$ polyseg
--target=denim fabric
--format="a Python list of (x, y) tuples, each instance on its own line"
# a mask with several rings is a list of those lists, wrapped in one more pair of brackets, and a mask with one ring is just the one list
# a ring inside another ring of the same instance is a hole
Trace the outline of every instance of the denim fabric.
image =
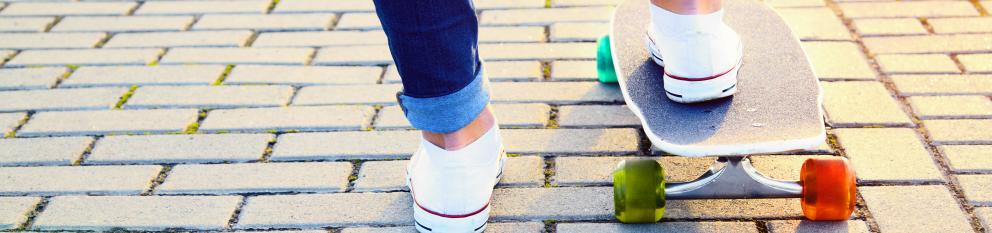
[(469, 123), (478, 115), (489, 100), (488, 86), (483, 76), (482, 63), (478, 55), (478, 20), (471, 0), (374, 0), (378, 16), (388, 40), (390, 51), (403, 84), (403, 92), (397, 97), (408, 119), (415, 128), (438, 133), (449, 133), (461, 128)]

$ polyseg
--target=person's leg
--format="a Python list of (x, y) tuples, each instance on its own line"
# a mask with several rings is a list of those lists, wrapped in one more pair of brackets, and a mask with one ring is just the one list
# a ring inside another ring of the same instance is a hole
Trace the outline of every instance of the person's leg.
[(411, 125), (423, 132), (420, 146), (410, 159), (407, 171), (408, 183), (413, 200), (415, 226), (419, 231), (450, 232), (480, 232), (484, 230), (489, 214), (489, 202), (493, 188), (501, 176), (506, 157), (503, 153), (496, 120), (489, 108), (489, 86), (477, 52), (478, 20), (470, 0), (375, 0), (377, 13), (387, 36), (391, 53), (404, 87), (402, 92), (397, 95), (398, 101)]

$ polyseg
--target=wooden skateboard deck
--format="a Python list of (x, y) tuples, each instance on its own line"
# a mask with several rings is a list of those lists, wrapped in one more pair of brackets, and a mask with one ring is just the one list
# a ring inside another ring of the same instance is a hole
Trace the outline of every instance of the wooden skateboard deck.
[(666, 96), (662, 80), (663, 69), (651, 60), (645, 44), (647, 26), (649, 19), (649, 0), (627, 0), (619, 5), (614, 13), (610, 37), (610, 46), (619, 84), (627, 105), (640, 119), (647, 136), (654, 145), (668, 153), (685, 156), (726, 156), (775, 153), (815, 148), (825, 142), (821, 90), (810, 63), (798, 40), (777, 13), (757, 0), (725, 0), (723, 6), (726, 13), (725, 22), (739, 34), (744, 46), (743, 66), (739, 72), (737, 93), (731, 97), (695, 104), (682, 104), (669, 100)]

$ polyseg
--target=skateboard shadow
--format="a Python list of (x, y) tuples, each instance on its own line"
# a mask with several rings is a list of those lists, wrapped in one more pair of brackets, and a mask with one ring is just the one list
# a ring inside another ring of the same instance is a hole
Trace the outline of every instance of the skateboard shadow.
[(694, 144), (705, 141), (715, 134), (725, 122), (734, 100), (733, 96), (705, 102), (689, 104), (677, 103), (667, 98), (662, 77), (664, 69), (649, 59), (645, 59), (633, 72), (625, 82), (627, 92), (632, 101), (639, 109), (646, 122), (646, 130), (652, 130), (646, 133), (654, 134), (668, 143), (677, 144)]

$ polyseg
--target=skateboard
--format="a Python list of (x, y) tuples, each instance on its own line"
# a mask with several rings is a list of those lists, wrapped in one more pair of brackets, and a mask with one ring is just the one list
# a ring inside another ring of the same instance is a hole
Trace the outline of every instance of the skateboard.
[(619, 83), (627, 105), (641, 121), (644, 131), (654, 146), (668, 153), (681, 156), (719, 156), (716, 163), (705, 173), (694, 181), (682, 183), (665, 183), (663, 168), (654, 160), (632, 160), (620, 162), (614, 172), (614, 190), (615, 214), (618, 220), (625, 223), (659, 222), (664, 213), (665, 200), (684, 199), (747, 198), (799, 198), (805, 217), (812, 220), (841, 220), (849, 218), (854, 208), (856, 187), (854, 172), (848, 161), (842, 157), (810, 159), (804, 162), (799, 180), (791, 181), (768, 178), (754, 170), (748, 155), (790, 152), (815, 148), (825, 142), (821, 90), (811, 66), (798, 40), (780, 17), (771, 9), (757, 0), (724, 0), (725, 21), (740, 35), (744, 48), (743, 65), (739, 71), (736, 95), (695, 104), (677, 103), (668, 99), (662, 83), (663, 68), (652, 61), (645, 45), (646, 29), (649, 18), (649, 0), (627, 0), (616, 7), (613, 17), (610, 34), (599, 39), (597, 66), (601, 83)]

